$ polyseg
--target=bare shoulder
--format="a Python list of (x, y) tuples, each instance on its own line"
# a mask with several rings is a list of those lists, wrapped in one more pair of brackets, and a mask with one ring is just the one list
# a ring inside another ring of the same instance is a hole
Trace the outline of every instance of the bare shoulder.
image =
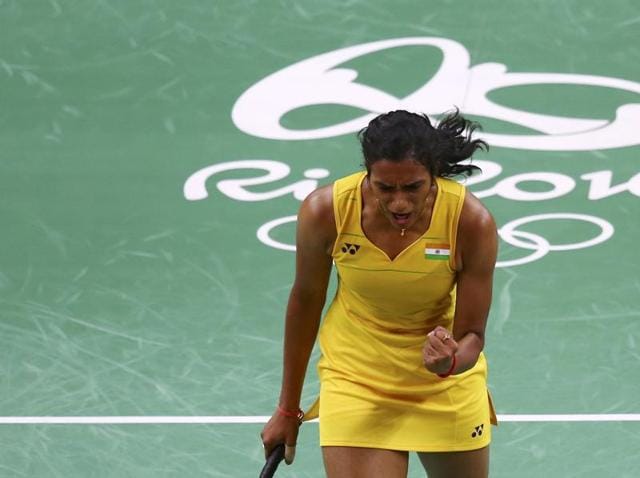
[(318, 227), (326, 223), (330, 223), (333, 228), (335, 224), (333, 206), (333, 184), (329, 184), (312, 191), (304, 200), (300, 209), (300, 213), (307, 219), (315, 223)]
[(298, 229), (297, 242), (311, 243), (318, 245), (330, 252), (336, 237), (336, 232), (335, 219), (333, 205), (333, 184), (329, 184), (315, 190), (306, 197), (301, 206), (298, 218)]
[(494, 219), (490, 212), (482, 202), (475, 196), (471, 192), (467, 191), (461, 213), (459, 225), (459, 238), (462, 239), (469, 236), (491, 234), (496, 234), (496, 224)]
[(498, 240), (497, 237), (497, 227), (494, 219), (491, 213), (481, 201), (471, 193), (467, 191), (461, 213), (458, 229), (458, 242), (460, 245), (461, 266), (463, 267), (482, 262), (484, 266), (491, 266), (496, 262)]

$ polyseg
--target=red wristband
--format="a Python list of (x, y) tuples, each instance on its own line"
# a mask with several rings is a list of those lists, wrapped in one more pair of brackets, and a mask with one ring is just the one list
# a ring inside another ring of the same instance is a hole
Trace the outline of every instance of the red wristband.
[(302, 422), (303, 418), (304, 418), (304, 414), (303, 410), (299, 408), (296, 410), (288, 410), (278, 405), (277, 408), (278, 413), (283, 416), (291, 418), (297, 418), (299, 422)]
[(450, 367), (448, 371), (446, 373), (442, 374), (436, 374), (441, 378), (446, 378), (450, 376), (454, 370), (456, 366), (456, 355), (454, 354), (452, 358), (452, 362)]

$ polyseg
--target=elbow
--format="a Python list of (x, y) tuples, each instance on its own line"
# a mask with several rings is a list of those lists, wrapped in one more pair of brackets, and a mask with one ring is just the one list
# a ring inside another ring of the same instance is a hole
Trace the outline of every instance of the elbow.
[(479, 354), (484, 349), (485, 341), (485, 336), (484, 331), (469, 331), (463, 336), (462, 341), (468, 344), (469, 347)]
[(317, 289), (313, 290), (296, 288), (294, 285), (289, 298), (288, 311), (297, 314), (307, 315), (308, 313), (315, 315), (320, 314), (324, 306), (326, 299), (326, 290), (321, 290)]

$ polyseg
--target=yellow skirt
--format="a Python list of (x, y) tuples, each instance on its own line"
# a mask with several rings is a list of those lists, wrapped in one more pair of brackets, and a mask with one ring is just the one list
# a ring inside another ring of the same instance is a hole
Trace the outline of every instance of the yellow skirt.
[(424, 338), (368, 328), (366, 338), (361, 331), (352, 330), (341, 321), (340, 331), (332, 326), (336, 323), (330, 320), (321, 331), (320, 342), (323, 354), (318, 365), (320, 381), (320, 397), (306, 413), (307, 420), (319, 417), (320, 446), (348, 446), (424, 452), (463, 451), (484, 448), (491, 441), (491, 424), (498, 424), (487, 386), (487, 364), (483, 353), (473, 368), (461, 374), (442, 379), (423, 368), (421, 351)]
[(396, 395), (380, 394), (370, 387), (340, 377), (322, 378), (320, 397), (306, 413), (305, 420), (320, 417), (320, 446), (347, 446), (423, 452), (463, 451), (486, 447), (491, 441), (491, 424), (497, 424), (495, 413), (486, 385), (486, 364), (483, 357), (475, 367), (462, 375), (445, 379), (452, 382), (451, 386), (421, 400), (404, 396), (400, 392)]

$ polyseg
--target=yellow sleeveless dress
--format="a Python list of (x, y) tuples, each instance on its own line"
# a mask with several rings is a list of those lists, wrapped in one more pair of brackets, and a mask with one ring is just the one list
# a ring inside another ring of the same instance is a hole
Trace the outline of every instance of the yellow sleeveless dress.
[(459, 451), (477, 449), (489, 444), (491, 436), (490, 424), (496, 420), (486, 386), (487, 367), (483, 353), (472, 370), (443, 379), (425, 369), (422, 359), (422, 349), (428, 332), (438, 325), (452, 330), (455, 307), (455, 272), (451, 264), (455, 253), (457, 227), (465, 192), (464, 187), (451, 180), (437, 178), (438, 189), (430, 226), (427, 232), (392, 260), (364, 236), (361, 226), (362, 199), (361, 186), (366, 173), (360, 172), (336, 181), (333, 190), (333, 201), (338, 236), (332, 253), (339, 280), (336, 295), (321, 325), (319, 341), (322, 354), (318, 366), (321, 387), (319, 399), (307, 413), (307, 420), (320, 415), (320, 446), (350, 446), (412, 451)]

